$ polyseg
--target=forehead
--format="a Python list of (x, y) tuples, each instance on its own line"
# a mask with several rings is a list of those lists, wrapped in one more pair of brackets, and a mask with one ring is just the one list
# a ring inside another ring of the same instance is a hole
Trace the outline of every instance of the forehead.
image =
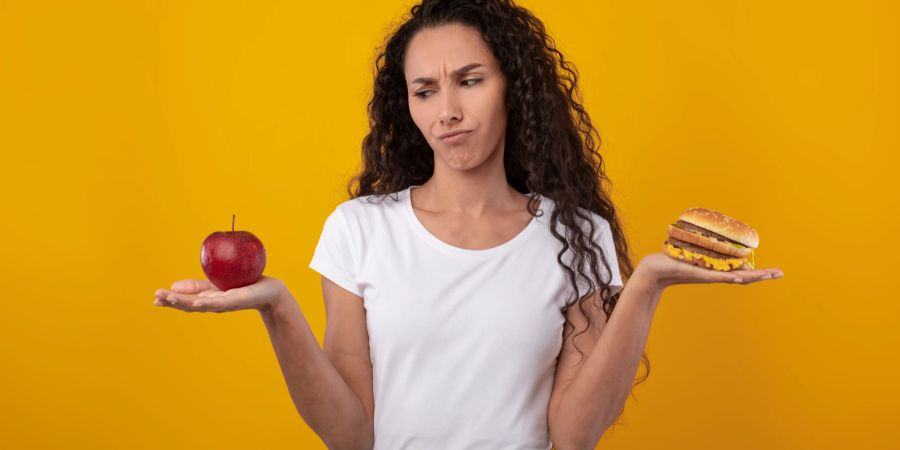
[(408, 78), (413, 77), (439, 75), (473, 62), (478, 62), (490, 67), (495, 65), (495, 59), (492, 53), (475, 28), (453, 24), (436, 28), (424, 29), (417, 33), (410, 42), (407, 48), (404, 64), (404, 71)]

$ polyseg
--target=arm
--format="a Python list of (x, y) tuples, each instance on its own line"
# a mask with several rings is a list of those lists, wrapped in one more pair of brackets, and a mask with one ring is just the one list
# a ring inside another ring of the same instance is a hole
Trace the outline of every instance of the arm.
[(585, 359), (569, 383), (563, 382), (558, 404), (549, 412), (554, 444), (559, 444), (559, 450), (582, 449), (593, 449), (606, 430), (622, 412), (647, 340), (653, 316), (664, 289), (677, 284), (721, 283), (745, 285), (763, 280), (772, 280), (784, 275), (778, 268), (724, 272), (702, 268), (676, 260), (658, 251), (644, 257), (624, 287), (617, 304)]
[(284, 295), (269, 308), (260, 310), (289, 391), (296, 408), (304, 420), (316, 433), (330, 449), (372, 449), (374, 436), (361, 430), (369, 430), (367, 414), (358, 396), (347, 384), (320, 347), (297, 303), (285, 288)]
[(559, 450), (582, 449), (593, 449), (605, 431), (621, 412), (631, 388), (640, 358), (648, 337), (652, 318), (662, 293), (650, 277), (645, 277), (642, 272), (636, 271), (624, 286), (617, 304), (598, 341), (590, 352), (573, 380), (564, 392), (554, 416), (554, 432), (567, 437), (566, 441), (554, 442)]

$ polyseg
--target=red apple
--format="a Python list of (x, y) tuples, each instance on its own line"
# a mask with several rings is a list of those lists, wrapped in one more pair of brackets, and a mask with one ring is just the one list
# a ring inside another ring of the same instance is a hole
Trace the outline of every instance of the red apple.
[(253, 234), (247, 231), (234, 231), (234, 223), (235, 217), (233, 214), (231, 231), (218, 231), (211, 234), (205, 239), (201, 247), (201, 266), (206, 276), (210, 282), (223, 291), (252, 284), (260, 278), (266, 263), (266, 255), (264, 247), (260, 240)]

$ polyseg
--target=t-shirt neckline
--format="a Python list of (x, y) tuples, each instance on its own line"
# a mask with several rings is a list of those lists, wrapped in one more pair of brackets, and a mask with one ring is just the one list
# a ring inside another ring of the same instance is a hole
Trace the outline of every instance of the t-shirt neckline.
[[(411, 191), (413, 188), (420, 187), (420, 185), (411, 185), (404, 190), (402, 199), (405, 204), (406, 215), (417, 235), (424, 239), (431, 245), (442, 251), (453, 255), (472, 258), (487, 257), (493, 256), (511, 250), (520, 244), (525, 240), (539, 228), (538, 217), (533, 217), (526, 227), (511, 239), (503, 243), (493, 247), (485, 249), (466, 249), (449, 244), (433, 235), (421, 222), (415, 214), (411, 200)], [(539, 209), (544, 209), (547, 204), (547, 199), (538, 193), (538, 196), (541, 201)]]

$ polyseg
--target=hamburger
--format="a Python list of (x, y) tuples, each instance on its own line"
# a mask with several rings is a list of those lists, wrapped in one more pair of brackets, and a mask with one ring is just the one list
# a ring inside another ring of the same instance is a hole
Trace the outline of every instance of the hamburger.
[(721, 271), (729, 271), (742, 269), (751, 270), (755, 268), (755, 250), (758, 246), (759, 239), (757, 231), (745, 223), (716, 211), (704, 208), (689, 208), (682, 213), (676, 222), (668, 226), (668, 237), (664, 244), (664, 252), (673, 258), (706, 268)]

